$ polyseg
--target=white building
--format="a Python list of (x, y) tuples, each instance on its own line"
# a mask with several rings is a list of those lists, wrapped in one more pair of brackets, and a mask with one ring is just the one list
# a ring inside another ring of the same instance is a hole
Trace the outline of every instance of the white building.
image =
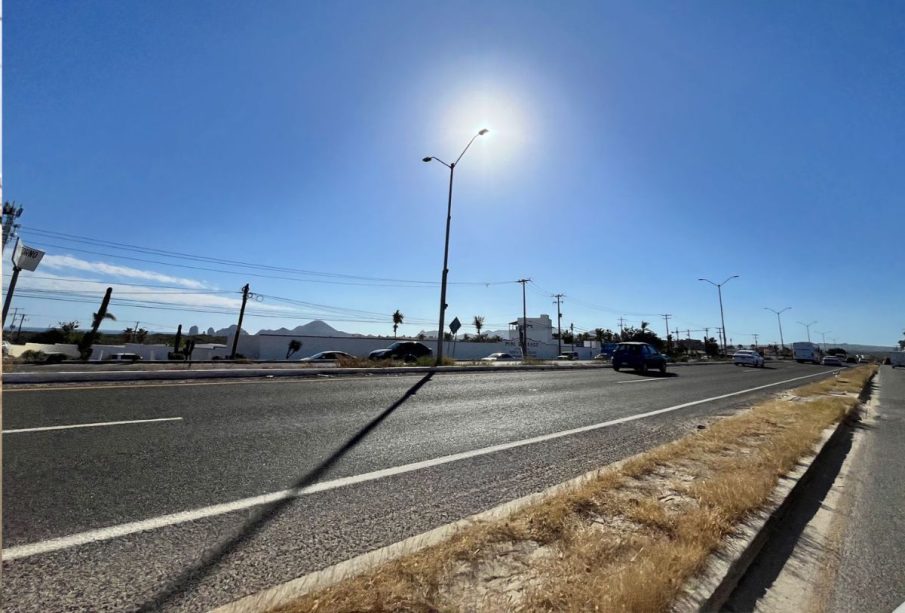
[(547, 344), (554, 343), (552, 321), (549, 315), (541, 313), (540, 317), (535, 318), (529, 317), (526, 319), (520, 317), (513, 323), (509, 333), (510, 340), (519, 341), (519, 330), (527, 320), (527, 337), (529, 341), (534, 341)]

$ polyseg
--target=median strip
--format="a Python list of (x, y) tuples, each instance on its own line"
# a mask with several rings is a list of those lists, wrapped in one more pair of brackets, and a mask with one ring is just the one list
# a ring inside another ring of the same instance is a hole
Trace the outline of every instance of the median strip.
[(184, 420), (182, 417), (167, 417), (165, 418), (158, 418), (134, 420), (99, 422), (53, 426), (27, 428), (3, 430), (1, 434), (10, 434), (49, 431), (72, 429), (101, 427), (159, 422)]
[(296, 599), (291, 602), (273, 592), (251, 597), (238, 610), (261, 610), (264, 602), (284, 613), (307, 611), (406, 610), (494, 611), (499, 610), (669, 610), (729, 535), (768, 501), (779, 479), (810, 454), (827, 430), (859, 406), (858, 395), (876, 371), (871, 366), (838, 373), (836, 377), (788, 392), (737, 415), (720, 420), (694, 434), (598, 472), (502, 518), (469, 523), (443, 541), (399, 556), (375, 567), (320, 571), (321, 582), (296, 580), (310, 590), (286, 589)]

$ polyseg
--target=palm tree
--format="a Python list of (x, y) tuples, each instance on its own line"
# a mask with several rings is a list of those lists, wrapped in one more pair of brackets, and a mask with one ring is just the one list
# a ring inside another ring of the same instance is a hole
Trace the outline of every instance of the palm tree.
[(397, 309), (392, 316), (393, 321), (394, 339), (396, 336), (398, 326), (402, 324), (404, 319), (404, 315)]
[(480, 340), (481, 336), (481, 330), (483, 326), (485, 318), (482, 316), (475, 315), (473, 320), (473, 324), (476, 329), (477, 333), (477, 339)]

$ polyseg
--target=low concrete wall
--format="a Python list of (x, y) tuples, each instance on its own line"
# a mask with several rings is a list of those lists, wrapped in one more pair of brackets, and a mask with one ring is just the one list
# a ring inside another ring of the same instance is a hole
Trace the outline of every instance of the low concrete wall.
[[(290, 341), (297, 340), (302, 343), (302, 349), (289, 359), (298, 359), (323, 351), (342, 351), (360, 357), (366, 357), (373, 350), (385, 348), (399, 340), (418, 340), (387, 337), (327, 337), (260, 334), (258, 335), (240, 335), (237, 352), (250, 359), (271, 360), (285, 360)], [(476, 360), (497, 352), (511, 353), (517, 357), (521, 354), (518, 341), (506, 341), (494, 343), (444, 341), (444, 355), (459, 360)], [(550, 344), (529, 340), (528, 352), (530, 357), (542, 359), (552, 359), (558, 355), (558, 347), (556, 343)], [(594, 348), (576, 346), (580, 359), (591, 359), (594, 355)], [(429, 340), (419, 341), (429, 347), (436, 353), (437, 340)], [(563, 344), (563, 352), (571, 349), (571, 345)], [(231, 347), (232, 338), (227, 341), (227, 346)], [(195, 360), (201, 357), (194, 355)]]
[(47, 355), (54, 354), (63, 354), (68, 358), (77, 359), (79, 356), (77, 345), (73, 344), (51, 344), (29, 343), (23, 344), (10, 344), (9, 349), (9, 356), (15, 358), (20, 356), (27, 351), (40, 351)]

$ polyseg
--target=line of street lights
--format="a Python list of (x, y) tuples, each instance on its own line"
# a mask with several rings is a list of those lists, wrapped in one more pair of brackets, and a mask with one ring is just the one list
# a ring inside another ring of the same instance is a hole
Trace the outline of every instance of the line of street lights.
[[(435, 160), (449, 169), (449, 182), (443, 265), (441, 279), (441, 289), (439, 313), (436, 365), (441, 365), (443, 354), (444, 330), (446, 305), (446, 295), (448, 271), (449, 240), (450, 232), (453, 182), (455, 168), (472, 144), (478, 137), (487, 134), (489, 130), (485, 128), (474, 135), (454, 162), (448, 163), (434, 156), (423, 157), (422, 161), (428, 163)], [(727, 350), (727, 340), (724, 311), (722, 299), (722, 287), (731, 280), (740, 277), (740, 275), (732, 275), (720, 283), (716, 283), (706, 278), (701, 278), (697, 280), (709, 283), (717, 288), (720, 308), (721, 322), (720, 331), (723, 353)], [(785, 349), (781, 319), (781, 314), (792, 307), (786, 307), (778, 311), (769, 307), (763, 308), (776, 314), (782, 348)], [(809, 323), (797, 322), (806, 327), (808, 339), (810, 343), (810, 326), (818, 322), (814, 321)], [(823, 334), (825, 348), (825, 331)]]

